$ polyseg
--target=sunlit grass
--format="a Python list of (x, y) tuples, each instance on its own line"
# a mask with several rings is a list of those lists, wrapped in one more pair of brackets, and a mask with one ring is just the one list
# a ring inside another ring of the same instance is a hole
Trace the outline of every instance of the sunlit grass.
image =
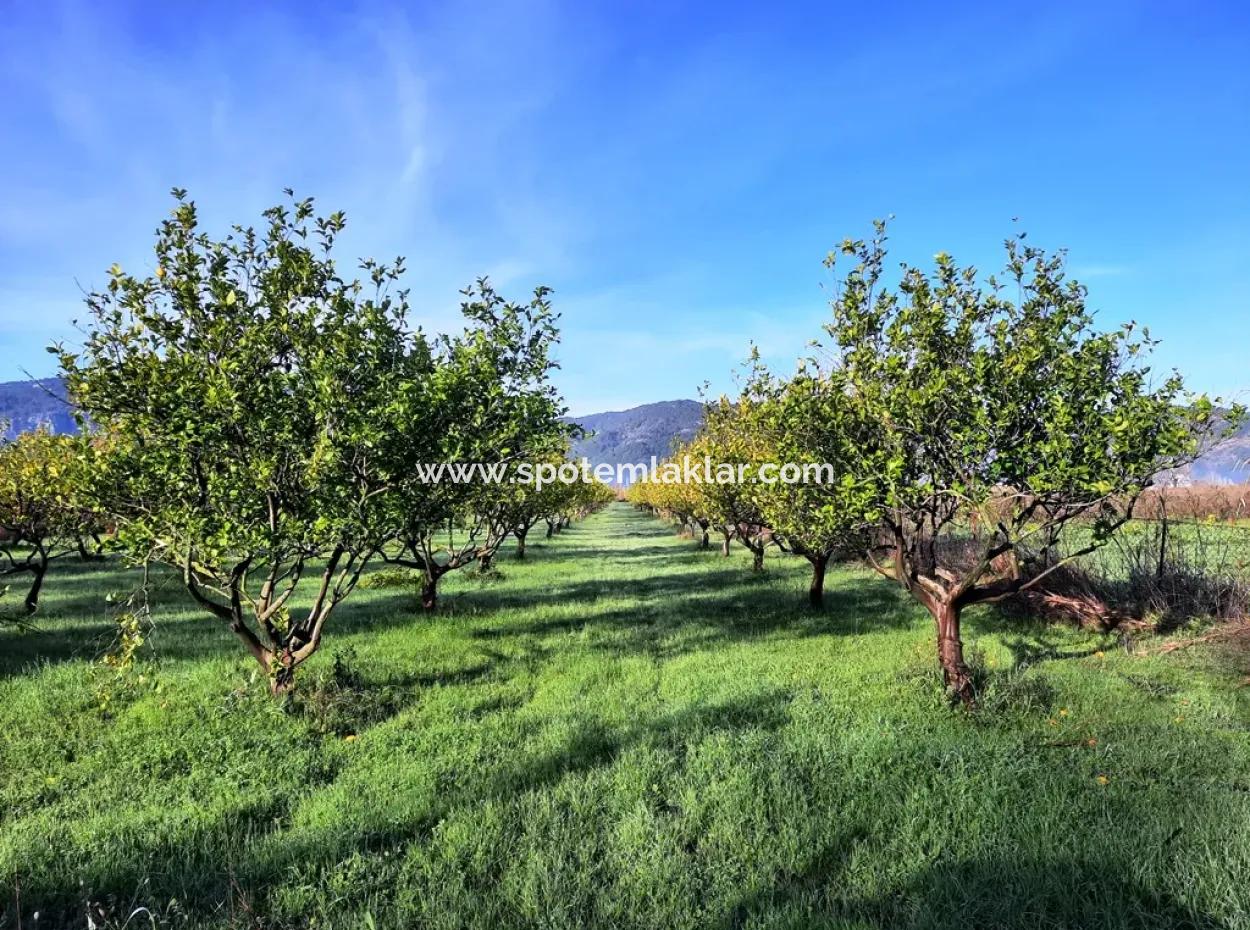
[(119, 926), (138, 905), (150, 908), (159, 925), (474, 927), (1250, 926), (1250, 697), (1207, 653), (1131, 654), (1114, 638), (1002, 620), (992, 611), (973, 612), (966, 637), (985, 688), (979, 713), (949, 710), (939, 689), (929, 619), (895, 589), (852, 568), (832, 573), (824, 614), (805, 608), (805, 563), (772, 560), (764, 577), (751, 575), (745, 549), (726, 559), (673, 536), (670, 528), (619, 505), (549, 541), (532, 540), (528, 560), (500, 557), (501, 578), (450, 577), (438, 615), (422, 616), (412, 591), (391, 586), (353, 594), (302, 682), (300, 706), (286, 709), (265, 694), (241, 648), (169, 583), (153, 596), (157, 627), (144, 663), (102, 712), (92, 660), (112, 635), (104, 595), (131, 583), (117, 568), (63, 563), (50, 579), (39, 633), (0, 632), (0, 874), (5, 926), (16, 926), (19, 893), (24, 926), (85, 926), (88, 900)]

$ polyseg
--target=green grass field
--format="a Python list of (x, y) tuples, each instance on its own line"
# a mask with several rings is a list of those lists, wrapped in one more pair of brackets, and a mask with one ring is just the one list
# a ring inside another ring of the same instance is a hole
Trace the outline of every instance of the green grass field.
[(162, 581), (152, 600), (157, 623), (140, 668), (100, 711), (95, 660), (113, 634), (104, 595), (134, 582), (116, 567), (63, 563), (50, 579), (39, 632), (0, 631), (0, 927), (89, 926), (128, 926), (772, 928), (837, 927), (1250, 927), (1250, 696), (1218, 654), (1195, 648), (1160, 656), (1127, 651), (1117, 639), (972, 613), (966, 636), (985, 684), (979, 712), (948, 709), (940, 689), (929, 618), (891, 586), (852, 568), (832, 572), (825, 613), (805, 608), (806, 564), (771, 559), (765, 576), (752, 576), (745, 552), (700, 551), (660, 523), (619, 504), (551, 540), (535, 540), (525, 562), (501, 555), (499, 578), (451, 577), (438, 615), (423, 617), (406, 587), (360, 589), (344, 606), (289, 708), (270, 698), (233, 637), (189, 605), (174, 581)]

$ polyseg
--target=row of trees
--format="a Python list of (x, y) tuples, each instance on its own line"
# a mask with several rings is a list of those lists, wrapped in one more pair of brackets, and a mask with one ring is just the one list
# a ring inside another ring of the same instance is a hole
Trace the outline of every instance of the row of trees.
[(104, 517), (89, 494), (91, 465), (97, 454), (97, 447), (87, 438), (55, 435), (42, 428), (0, 443), (0, 583), (19, 578), (27, 581), (23, 607), (25, 614), (34, 614), (51, 562), (76, 554), (84, 560), (99, 558), (101, 537), (106, 528)]
[[(757, 359), (739, 397), (708, 405), (705, 428), (674, 457), (745, 465), (746, 482), (673, 482), (656, 475), (630, 489), (633, 501), (693, 527), (705, 546), (709, 526), (723, 534), (725, 554), (734, 538), (753, 551), (757, 569), (769, 543), (812, 563), (811, 604), (821, 605), (826, 567), (832, 559), (859, 558), (907, 591), (933, 615), (945, 684), (965, 703), (974, 699), (972, 678), (964, 658), (960, 629), (963, 608), (1006, 598), (1043, 584), (1059, 567), (1102, 546), (1131, 515), (1134, 502), (1160, 472), (1190, 462), (1218, 426), (1210, 399), (1187, 395), (1177, 373), (1154, 379), (1145, 361), (1154, 342), (1132, 323), (1106, 333), (1095, 328), (1083, 286), (1065, 275), (1064, 258), (1009, 239), (1005, 275), (982, 282), (977, 272), (940, 253), (931, 272), (905, 265), (892, 285), (885, 280), (886, 227), (879, 223), (870, 241), (846, 241), (826, 263), (854, 262), (839, 284), (824, 339), (789, 379), (772, 376)], [(788, 463), (822, 465), (807, 481), (761, 480), (760, 466)]]
[[(39, 579), (83, 509), (108, 515), (114, 545), (136, 562), (173, 565), (195, 601), (229, 627), (268, 676), (275, 693), (291, 688), (297, 668), (318, 650), (331, 617), (373, 562), (390, 561), (420, 572), (424, 607), (435, 608), (440, 578), (473, 562), (486, 568), (508, 536), (516, 536), (520, 556), (529, 530), (544, 518), (553, 529), (612, 498), (603, 485), (429, 481), (420, 466), (428, 463), (562, 461), (574, 430), (561, 419), (565, 408), (549, 380), (558, 330), (546, 287), (521, 304), (504, 299), (484, 278), (462, 294), (463, 332), (432, 336), (410, 325), (408, 292), (400, 287), (403, 262), (362, 261), (363, 280), (341, 273), (332, 251), (345, 223), (342, 213), (318, 216), (310, 199), (266, 210), (262, 230), (239, 227), (220, 240), (202, 231), (195, 204), (175, 189), (176, 207), (158, 231), (153, 274), (133, 275), (114, 265), (107, 288), (87, 297), (90, 318), (81, 348), (54, 347), (87, 440), (33, 433), (0, 449), (25, 471), (0, 468), (0, 526), (8, 527), (6, 501), (38, 485), (74, 489), (19, 524), (8, 548), (10, 569), (18, 567), (17, 544)], [(52, 457), (74, 473), (72, 481), (47, 480)]]

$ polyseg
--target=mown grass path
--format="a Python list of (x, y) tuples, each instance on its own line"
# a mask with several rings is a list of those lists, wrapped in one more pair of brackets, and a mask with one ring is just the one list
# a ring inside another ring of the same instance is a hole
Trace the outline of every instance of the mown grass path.
[(132, 581), (115, 567), (65, 566), (50, 580), (41, 634), (0, 633), (0, 927), (15, 926), (19, 893), (25, 925), (86, 926), (86, 901), (99, 902), (116, 926), (137, 906), (151, 907), (159, 926), (510, 927), (1250, 927), (1250, 706), (1214, 656), (1194, 650), (1166, 657), (1130, 656), (1112, 640), (974, 614), (969, 637), (987, 687), (979, 714), (948, 710), (938, 687), (928, 618), (889, 586), (851, 568), (831, 573), (826, 612), (804, 607), (805, 565), (773, 558), (764, 576), (752, 575), (745, 552), (701, 551), (660, 523), (619, 504), (551, 540), (537, 540), (524, 563), (502, 555), (499, 578), (454, 577), (438, 615), (423, 617), (407, 587), (362, 590), (348, 602), (302, 685), (298, 706), (285, 708), (264, 695), (239, 647), (168, 582), (153, 597), (158, 624), (141, 671), (102, 714), (90, 661), (109, 634), (103, 595)]

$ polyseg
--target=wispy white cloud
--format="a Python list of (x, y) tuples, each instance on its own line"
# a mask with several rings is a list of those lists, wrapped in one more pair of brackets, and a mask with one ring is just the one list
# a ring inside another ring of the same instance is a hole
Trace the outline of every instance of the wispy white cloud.
[[(544, 48), (547, 18), (538, 7), (529, 16), (481, 17), (469, 10), (415, 11), (389, 5), (365, 5), (311, 35), (294, 10), (267, 7), (199, 35), (192, 24), (165, 43), (149, 43), (135, 26), (140, 12), (65, 0), (0, 36), (0, 118), (14, 131), (0, 147), (5, 196), (0, 197), (0, 275), (37, 262), (44, 281), (96, 283), (109, 263), (142, 269), (149, 261), (152, 230), (169, 207), (168, 188), (185, 185), (199, 204), (207, 227), (224, 232), (229, 223), (255, 221), (287, 185), (349, 215), (341, 245), (346, 257), (406, 255), (415, 314), (431, 330), (458, 326), (458, 290), (483, 273), (524, 294), (537, 280), (570, 268), (572, 224), (535, 188), (525, 146), (512, 136), (558, 85), (515, 75), (532, 64), (528, 51)], [(65, 318), (60, 287), (44, 296), (44, 323), (23, 323), (19, 339), (14, 312), (0, 305), (0, 319), (15, 345), (27, 346), (31, 332)]]

